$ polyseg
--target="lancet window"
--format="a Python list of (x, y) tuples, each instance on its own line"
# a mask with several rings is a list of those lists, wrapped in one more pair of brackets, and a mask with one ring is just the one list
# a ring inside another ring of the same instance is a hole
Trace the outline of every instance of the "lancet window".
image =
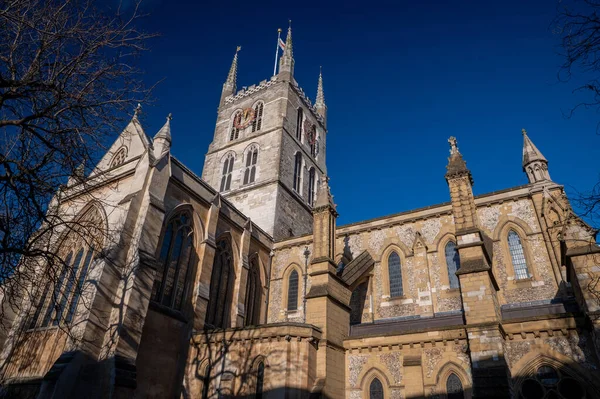
[(250, 262), (250, 266), (248, 271), (248, 275), (246, 289), (246, 316), (245, 323), (247, 326), (260, 324), (260, 316), (262, 293), (260, 278), (260, 272), (257, 258), (253, 258)]
[(449, 241), (445, 247), (445, 255), (449, 282), (450, 288), (459, 288), (459, 280), (456, 274), (460, 267), (460, 261), (459, 254), (457, 250), (456, 245), (453, 241)]
[(208, 328), (228, 328), (230, 319), (230, 310), (233, 296), (234, 280), (234, 272), (231, 245), (228, 239), (224, 238), (218, 241), (211, 277), (210, 290), (210, 298), (205, 323)]
[(297, 310), (298, 306), (298, 296), (299, 276), (297, 271), (293, 270), (290, 274), (288, 278), (288, 287), (287, 310), (289, 311), (293, 311)]
[(220, 191), (228, 191), (231, 187), (232, 173), (234, 161), (234, 158), (232, 154), (229, 154), (225, 159), (223, 165), (221, 183), (220, 187)]
[(239, 138), (239, 135), (240, 129), (235, 126), (239, 126), (241, 122), (242, 114), (242, 110), (238, 110), (238, 111), (234, 113), (232, 120), (230, 135), (229, 139), (230, 141), (235, 140)]
[(58, 251), (57, 261), (49, 265), (45, 271), (45, 276), (49, 276), (50, 281), (45, 284), (34, 312), (29, 323), (29, 328), (56, 326), (62, 323), (72, 323), (78, 315), (82, 297), (89, 285), (86, 280), (91, 266), (101, 245), (103, 238), (103, 219), (99, 209), (94, 206), (89, 209), (74, 223), (69, 225), (70, 230), (63, 241)]
[(182, 210), (171, 217), (166, 226), (162, 243), (159, 260), (162, 265), (162, 269), (158, 271), (153, 287), (152, 300), (164, 306), (180, 311), (184, 303), (184, 299), (188, 286), (188, 282), (192, 267), (190, 266), (193, 259), (193, 229), (192, 216), (188, 210)]
[(301, 194), (302, 178), (302, 156), (300, 152), (299, 152), (295, 154), (294, 171), (294, 175), (293, 188), (297, 193)]
[(297, 110), (297, 114), (296, 133), (296, 137), (300, 142), (302, 139), (302, 127), (304, 118), (303, 114), (303, 110), (300, 106)]
[(381, 382), (378, 378), (374, 378), (371, 383), (369, 387), (369, 399), (383, 399), (384, 395), (383, 386)]
[(254, 106), (254, 115), (255, 115), (254, 119), (252, 123), (252, 132), (260, 131), (262, 127), (262, 123), (264, 104), (260, 102)]
[(311, 168), (309, 171), (308, 193), (308, 201), (309, 205), (313, 206), (315, 201), (316, 193), (316, 173), (315, 168)]
[(390, 297), (398, 297), (403, 295), (403, 287), (402, 276), (401, 263), (399, 255), (393, 250), (388, 257), (388, 269), (389, 281)]
[(508, 234), (507, 239), (516, 279), (525, 279), (530, 277), (529, 273), (526, 259), (523, 246), (521, 240), (519, 236), (515, 231), (511, 229)]
[(256, 177), (256, 172), (258, 152), (258, 148), (254, 145), (246, 152), (246, 164), (244, 173), (244, 177), (243, 184), (249, 184), (254, 182)]

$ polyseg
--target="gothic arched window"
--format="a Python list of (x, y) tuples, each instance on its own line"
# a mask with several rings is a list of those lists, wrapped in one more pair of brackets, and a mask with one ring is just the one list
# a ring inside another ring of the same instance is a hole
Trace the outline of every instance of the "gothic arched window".
[(398, 254), (394, 251), (388, 256), (388, 267), (389, 281), (390, 297), (398, 297), (403, 295), (403, 290), (402, 275), (400, 258)]
[(317, 153), (317, 139), (316, 135), (317, 130), (316, 125), (313, 124), (312, 127), (312, 131), (315, 132), (315, 137), (311, 138), (309, 143), (310, 147), (311, 155), (312, 157), (316, 157)]
[(300, 142), (302, 139), (302, 135), (303, 115), (303, 111), (301, 107), (300, 106), (297, 110), (297, 114), (296, 133), (296, 137)]
[(230, 135), (230, 141), (234, 140), (239, 138), (239, 129), (235, 126), (241, 124), (242, 112), (243, 111), (239, 110), (238, 111), (234, 113), (232, 120)]
[(121, 147), (115, 154), (112, 159), (110, 164), (110, 168), (113, 168), (119, 166), (123, 164), (127, 156), (127, 148), (125, 147)]
[(508, 241), (509, 250), (511, 257), (515, 274), (516, 279), (525, 279), (530, 277), (525, 256), (524, 249), (519, 236), (512, 228), (509, 232), (507, 237)]
[(314, 205), (316, 195), (316, 175), (315, 168), (311, 168), (309, 171), (308, 193), (308, 202), (311, 206)]
[(92, 207), (81, 216), (64, 239), (58, 252), (59, 265), (50, 265), (46, 271), (46, 275), (50, 276), (50, 281), (44, 287), (34, 313), (29, 324), (29, 328), (44, 327), (51, 325), (58, 325), (62, 322), (71, 323), (76, 316), (81, 297), (85, 290), (85, 284), (90, 266), (95, 257), (97, 249), (101, 247), (103, 219), (98, 208)]
[(371, 383), (369, 387), (369, 399), (383, 399), (384, 395), (383, 386), (381, 382), (378, 378), (374, 378)]
[(248, 271), (248, 275), (246, 289), (246, 298), (245, 302), (246, 306), (246, 317), (245, 322), (246, 326), (253, 325), (258, 325), (260, 322), (260, 316), (262, 293), (260, 278), (260, 272), (257, 258), (253, 258), (250, 262), (250, 266)]
[(448, 378), (446, 384), (447, 399), (460, 399), (464, 398), (464, 393), (462, 383), (457, 375), (453, 373), (451, 373)]
[(459, 254), (456, 248), (456, 244), (452, 241), (449, 241), (445, 247), (445, 255), (447, 267), (450, 288), (459, 288), (459, 280), (456, 274), (460, 267), (460, 261)]
[(181, 310), (191, 267), (190, 264), (193, 258), (193, 239), (192, 216), (187, 210), (177, 213), (168, 221), (163, 238), (159, 260), (162, 265), (162, 270), (159, 270), (156, 276), (153, 291), (152, 299), (157, 302), (163, 305), (176, 310)]
[(293, 188), (297, 193), (301, 194), (302, 178), (302, 156), (300, 152), (298, 152), (295, 156), (294, 169), (294, 173), (293, 177), (294, 179), (293, 184)]
[(288, 278), (288, 284), (287, 307), (287, 311), (293, 311), (297, 310), (298, 306), (298, 296), (299, 276), (297, 271), (293, 270), (290, 274)]
[(234, 279), (234, 274), (231, 245), (227, 239), (221, 239), (218, 243), (211, 275), (210, 292), (210, 298), (206, 315), (206, 323), (208, 327), (223, 328), (227, 328), (229, 324), (230, 309), (233, 297)]
[(227, 191), (231, 189), (232, 171), (234, 162), (234, 158), (232, 154), (229, 154), (225, 159), (223, 164), (221, 184), (220, 187), (220, 191)]
[(255, 117), (252, 123), (252, 132), (259, 131), (261, 130), (262, 125), (263, 111), (264, 105), (261, 101), (260, 103), (256, 104), (254, 108)]
[(256, 390), (255, 399), (262, 399), (263, 395), (264, 375), (265, 368), (264, 364), (265, 363), (261, 361), (258, 365), (257, 369), (256, 386)]
[(243, 184), (249, 184), (255, 181), (256, 172), (256, 168), (258, 153), (258, 148), (254, 145), (246, 152), (246, 165), (244, 173), (244, 177)]

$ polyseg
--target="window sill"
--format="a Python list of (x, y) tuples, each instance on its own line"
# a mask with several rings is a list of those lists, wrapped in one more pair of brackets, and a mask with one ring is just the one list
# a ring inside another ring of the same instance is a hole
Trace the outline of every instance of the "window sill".
[(188, 323), (188, 320), (181, 312), (160, 304), (154, 301), (150, 301), (149, 308), (157, 312), (167, 316), (178, 320), (184, 323)]

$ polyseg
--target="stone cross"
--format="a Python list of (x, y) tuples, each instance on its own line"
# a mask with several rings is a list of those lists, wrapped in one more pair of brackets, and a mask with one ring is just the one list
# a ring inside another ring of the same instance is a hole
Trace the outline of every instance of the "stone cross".
[(450, 149), (450, 154), (452, 155), (458, 153), (457, 141), (455, 137), (453, 136), (451, 136), (448, 140), (449, 143), (451, 148)]

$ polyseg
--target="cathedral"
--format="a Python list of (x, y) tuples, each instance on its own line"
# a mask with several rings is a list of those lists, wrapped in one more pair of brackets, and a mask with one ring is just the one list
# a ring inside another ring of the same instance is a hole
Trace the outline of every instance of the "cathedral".
[[(327, 111), (321, 75), (314, 104), (295, 81), (292, 33), (289, 28), (276, 76), (237, 91), (238, 54), (234, 58), (220, 97), (214, 137), (208, 149), (201, 177), (189, 169), (171, 153), (171, 142), (178, 139), (169, 119), (152, 138), (142, 129), (138, 111), (88, 176), (73, 176), (50, 204), (79, 226), (56, 234), (50, 247), (66, 264), (61, 271), (40, 267), (39, 276), (27, 282), (34, 294), (3, 299), (5, 331), (0, 334), (1, 396), (13, 398), (321, 398), (338, 399), (465, 398), (600, 398), (600, 251), (593, 229), (575, 214), (562, 186), (551, 179), (547, 160), (523, 129), (522, 167), (530, 183), (474, 197), (473, 178), (455, 137), (451, 137), (446, 179), (449, 195), (447, 202), (343, 226), (336, 226), (337, 211), (329, 187), (326, 164)], [(20, 305), (9, 312), (8, 302)]]

